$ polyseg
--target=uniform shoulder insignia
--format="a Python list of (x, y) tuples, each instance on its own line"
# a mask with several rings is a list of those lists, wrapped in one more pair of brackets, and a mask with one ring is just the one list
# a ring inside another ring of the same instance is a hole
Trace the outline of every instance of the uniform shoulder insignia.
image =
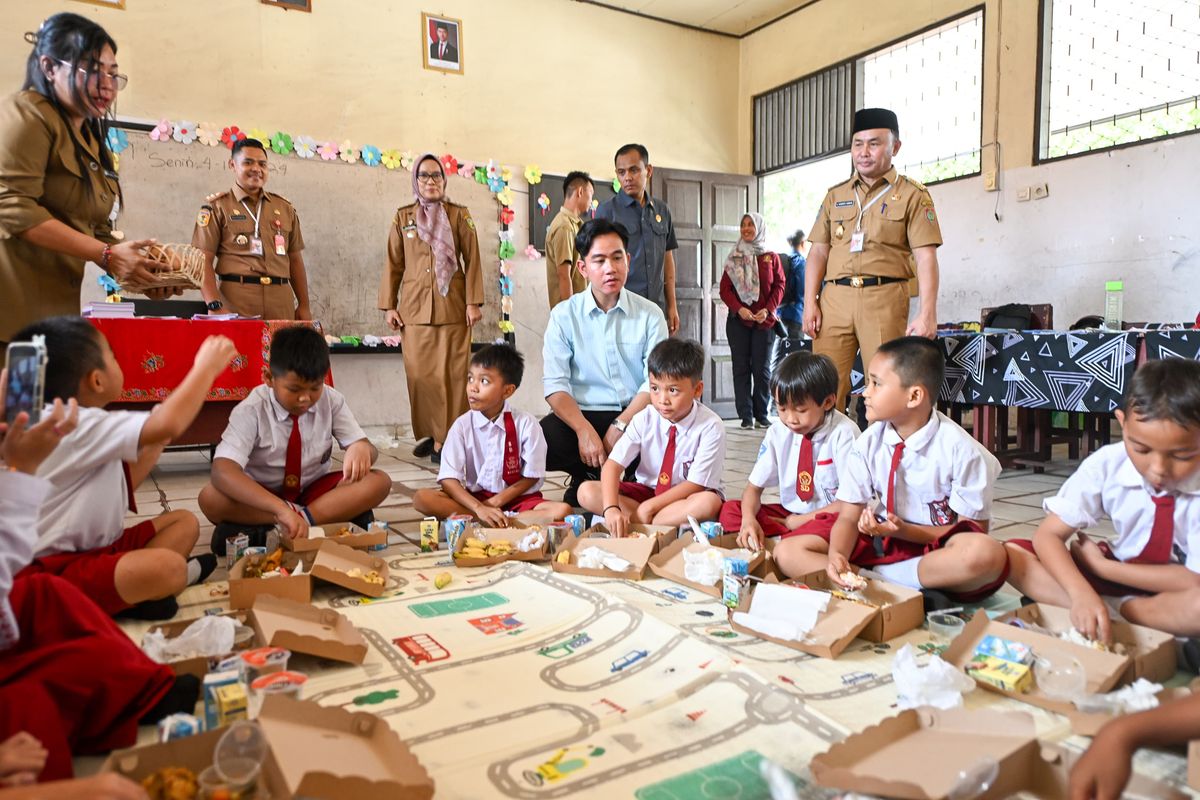
[(292, 205), (288, 199), (276, 193), (272, 192), (270, 193), (266, 193), (269, 197), (273, 199), (278, 200), (289, 205)]
[(227, 190), (225, 191), (218, 192), (207, 195), (205, 199), (206, 203), (210, 203), (227, 195), (229, 193)]
[(449, 200), (445, 200), (446, 205), (465, 209), (468, 207), (463, 204), (457, 203)]
[(850, 177), (845, 180), (839, 182), (828, 187), (826, 191), (827, 193), (844, 186), (848, 185), (853, 181), (854, 177), (852, 174)]
[(920, 182), (910, 177), (906, 176), (902, 176), (905, 181), (906, 181), (916, 188), (919, 192), (926, 192), (927, 190), (925, 186)]

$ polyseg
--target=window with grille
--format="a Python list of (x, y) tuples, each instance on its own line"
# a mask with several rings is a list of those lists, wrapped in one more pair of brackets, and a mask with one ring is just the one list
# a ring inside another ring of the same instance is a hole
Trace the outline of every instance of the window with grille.
[(1189, 132), (1200, 129), (1200, 2), (1194, 0), (1043, 0), (1042, 67), (1039, 116), (1039, 156), (1044, 160)]

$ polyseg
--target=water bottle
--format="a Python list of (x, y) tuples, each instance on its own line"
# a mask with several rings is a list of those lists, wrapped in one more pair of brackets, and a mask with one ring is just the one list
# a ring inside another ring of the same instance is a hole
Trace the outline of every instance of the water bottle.
[(1105, 285), (1105, 297), (1104, 328), (1109, 330), (1118, 331), (1122, 330), (1123, 312), (1123, 280), (1107, 281)]

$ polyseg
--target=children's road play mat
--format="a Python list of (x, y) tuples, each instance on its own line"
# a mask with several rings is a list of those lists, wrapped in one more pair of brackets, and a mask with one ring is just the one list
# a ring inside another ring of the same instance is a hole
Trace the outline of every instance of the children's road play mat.
[[(923, 664), (935, 645), (921, 628), (884, 645), (855, 640), (837, 660), (820, 659), (730, 630), (725, 607), (712, 597), (656, 577), (639, 582), (560, 575), (541, 565), (510, 563), (475, 569), (455, 569), (444, 552), (389, 558), (392, 577), (384, 597), (372, 600), (320, 583), (313, 604), (335, 608), (359, 628), (370, 647), (364, 664), (355, 667), (295, 655), (290, 667), (309, 674), (305, 699), (381, 715), (400, 734), (435, 780), (437, 798), (639, 798), (645, 800), (770, 797), (759, 766), (766, 758), (790, 772), (800, 798), (828, 798), (837, 794), (810, 784), (810, 758), (846, 736), (897, 712), (890, 670), (895, 650), (911, 642)], [(1083, 750), (1089, 740), (1072, 736), (1063, 717), (978, 689), (966, 696), (966, 706), (1022, 710), (1035, 716), (1041, 737)], [(1136, 761), (1137, 772), (1183, 787), (1186, 773), (1184, 757), (1145, 751)], [(191, 588), (181, 599), (181, 619), (226, 606), (220, 583)], [(442, 571), (454, 576), (447, 588), (436, 590), (432, 581)], [(148, 625), (125, 626), (138, 639)]]

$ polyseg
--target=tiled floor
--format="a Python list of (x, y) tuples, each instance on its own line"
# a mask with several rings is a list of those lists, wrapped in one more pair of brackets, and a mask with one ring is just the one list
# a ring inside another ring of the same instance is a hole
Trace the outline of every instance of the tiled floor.
[[(1064, 456), (1051, 462), (1044, 473), (1036, 474), (1029, 470), (1005, 470), (999, 479), (995, 497), (992, 532), (1003, 539), (1031, 536), (1042, 516), (1041, 505), (1043, 497), (1054, 494), (1076, 465)], [(404, 539), (415, 543), (419, 516), (411, 506), (412, 496), (416, 489), (436, 486), (436, 467), (427, 459), (418, 459), (411, 455), (413, 440), (392, 438), (381, 432), (372, 432), (372, 439), (381, 450), (377, 467), (393, 477), (393, 491), (383, 506), (375, 510), (376, 517), (387, 522)], [(199, 514), (195, 498), (208, 478), (210, 463), (207, 451), (183, 451), (165, 454), (149, 479), (136, 494), (139, 512), (128, 524), (174, 509), (188, 509)], [(764, 432), (741, 430), (734, 421), (727, 424), (726, 493), (731, 498), (740, 497)], [(564, 473), (550, 473), (543, 491), (548, 498), (561, 499), (565, 477)], [(212, 526), (201, 516), (201, 530), (196, 552), (208, 552)], [(1111, 528), (1103, 526), (1096, 533), (1103, 536), (1111, 532)]]

